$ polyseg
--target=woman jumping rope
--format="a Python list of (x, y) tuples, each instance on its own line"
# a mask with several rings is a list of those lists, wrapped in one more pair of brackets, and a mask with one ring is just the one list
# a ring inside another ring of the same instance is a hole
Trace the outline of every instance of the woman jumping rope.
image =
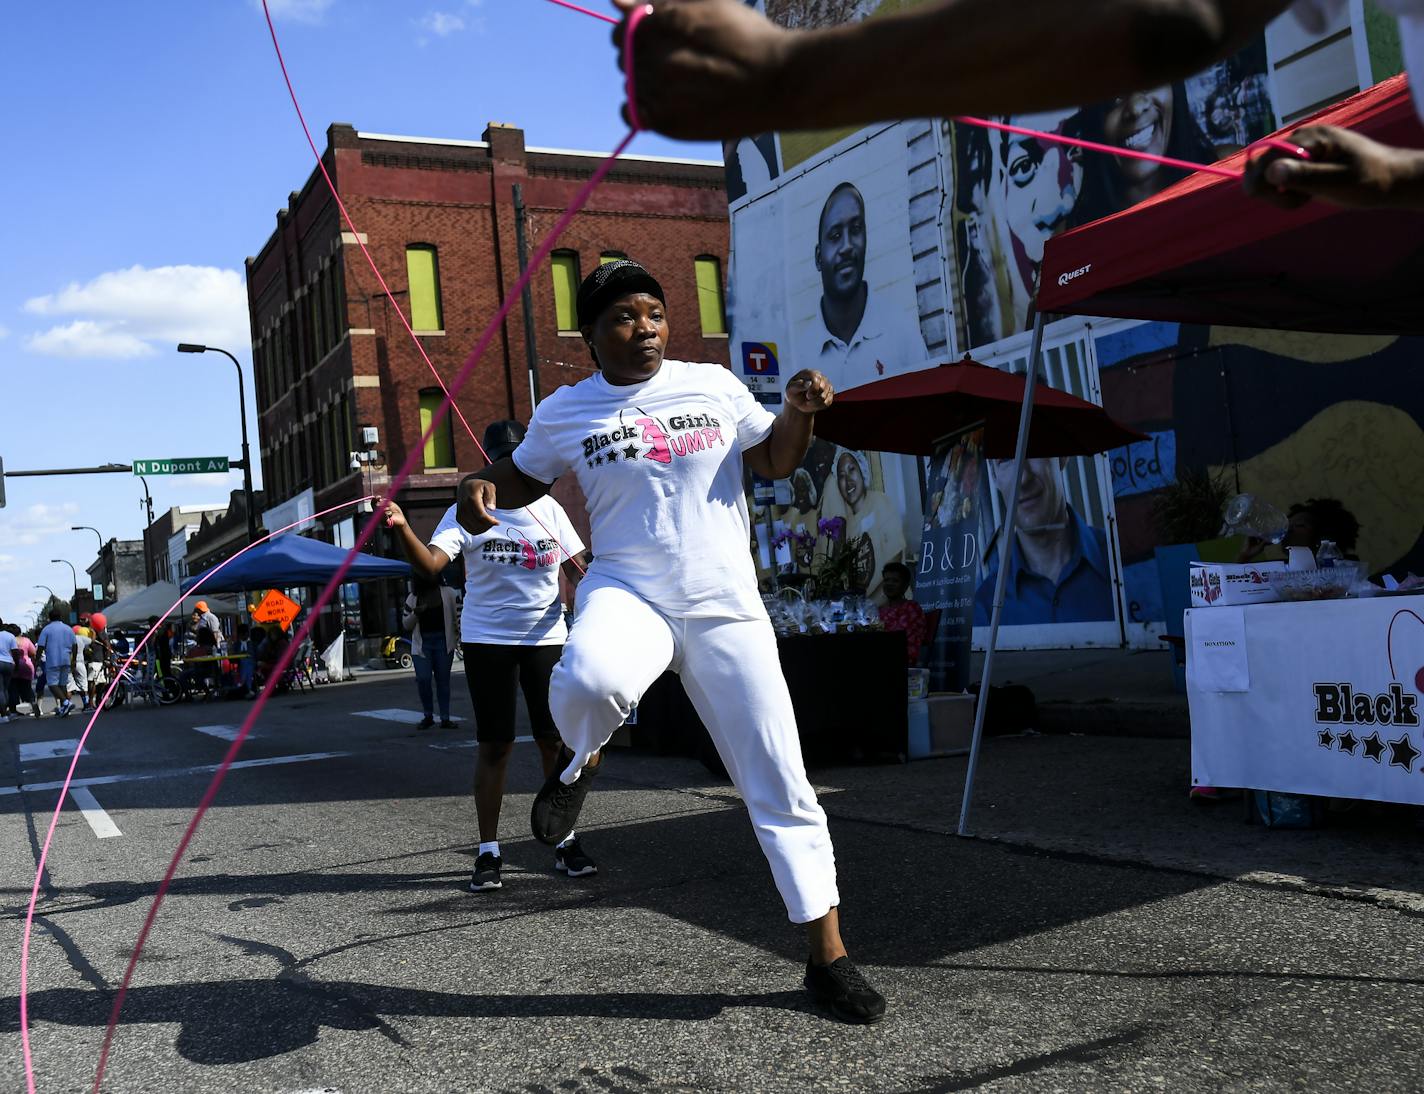
[(814, 414), (832, 403), (833, 388), (821, 373), (804, 369), (789, 381), (781, 414), (773, 417), (725, 367), (664, 359), (670, 329), (663, 289), (642, 266), (624, 259), (601, 266), (582, 283), (576, 299), (581, 331), (600, 371), (575, 385), (558, 389), (540, 404), (518, 449), (460, 484), (457, 521), (470, 535), (485, 535), (517, 510), (541, 502), (558, 476), (572, 469), (587, 499), (595, 557), (579, 589), (577, 619), (550, 681), (550, 707), (566, 749), (557, 772), (536, 796), (532, 819), (535, 837), (555, 844), (573, 829), (606, 743), (647, 688), (669, 667), (677, 672), (743, 798), (791, 920), (808, 927), (810, 953), (804, 980), (814, 999), (844, 1021), (866, 1023), (881, 1019), (886, 1003), (849, 960), (840, 936), (834, 855), (825, 817), (804, 769), (793, 708), (779, 662), (775, 636), (758, 593), (743, 486), (743, 465), (767, 479), (785, 479), (799, 466), (811, 443)]

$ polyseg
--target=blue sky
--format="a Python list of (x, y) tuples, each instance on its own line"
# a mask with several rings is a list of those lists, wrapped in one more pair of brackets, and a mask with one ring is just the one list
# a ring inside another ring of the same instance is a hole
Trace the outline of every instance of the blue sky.
[[(0, 273), (0, 453), (7, 470), (131, 461), (136, 458), (240, 454), (235, 377), (231, 364), (218, 355), (178, 356), (172, 348), (180, 339), (218, 345), (236, 352), (248, 374), (250, 430), (257, 445), (242, 266), (273, 230), (275, 213), (313, 167), (255, 0), (159, 0), (138, 4), (89, 2), (81, 5), (17, 5), (8, 14), (4, 87), (16, 109), (7, 114)], [(521, 125), (531, 145), (608, 149), (621, 137), (621, 85), (606, 25), (537, 0), (272, 0), (281, 42), (300, 99), (318, 141), (332, 120), (370, 131), (477, 140), (491, 119)], [(94, 525), (107, 537), (138, 538), (144, 525), (137, 479), (116, 475), (6, 480), (8, 507), (0, 511), (0, 618), (25, 622), (46, 594), (31, 586), (44, 583), (66, 597), (72, 585), (65, 558), (83, 572), (97, 548), (93, 533), (69, 531), (72, 524)], [(170, 506), (221, 502), (241, 481), (237, 471), (226, 478), (149, 478), (157, 513)], [(644, 135), (631, 151), (718, 159), (721, 149)]]

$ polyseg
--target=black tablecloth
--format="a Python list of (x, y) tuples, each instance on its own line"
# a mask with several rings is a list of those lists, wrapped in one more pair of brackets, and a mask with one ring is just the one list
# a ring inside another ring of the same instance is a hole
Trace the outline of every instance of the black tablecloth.
[[(907, 659), (904, 633), (868, 631), (828, 635), (779, 637), (779, 655), (796, 714), (803, 750), (807, 763), (831, 763), (870, 758), (904, 759), (907, 749)], [(715, 767), (707, 733), (675, 674), (669, 672), (660, 677), (639, 702), (636, 726), (630, 726), (633, 745), (664, 753), (698, 754)]]

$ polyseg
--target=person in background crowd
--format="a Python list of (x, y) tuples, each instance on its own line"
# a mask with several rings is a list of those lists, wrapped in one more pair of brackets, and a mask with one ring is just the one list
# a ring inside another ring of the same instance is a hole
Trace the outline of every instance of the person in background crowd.
[(94, 612), (89, 618), (91, 644), (84, 650), (87, 659), (86, 670), (88, 707), (92, 707), (97, 703), (101, 688), (107, 687), (113, 662), (113, 652), (110, 646), (110, 637), (107, 627), (107, 618), (102, 612)]
[[(475, 716), (478, 746), (474, 791), (480, 843), (469, 887), (474, 893), (502, 888), (502, 857), (497, 835), (508, 766), (516, 735), (516, 694), (522, 690), (546, 780), (557, 772), (561, 743), (549, 704), (549, 678), (562, 653), (567, 632), (560, 596), (559, 572), (575, 585), (582, 576), (570, 557), (588, 556), (565, 511), (553, 498), (544, 497), (525, 510), (496, 509), (500, 525), (476, 536), (460, 525), (454, 505), (445, 514), (426, 545), (409, 528), (398, 506), (387, 509), (387, 526), (397, 530), (403, 552), (419, 574), (438, 575), (452, 560), (464, 559), (467, 588), (460, 620), (467, 683)], [(584, 850), (578, 834), (571, 830), (555, 848), (555, 869), (573, 878), (597, 874), (598, 866)], [(512, 454), (527, 433), (522, 423), (507, 419), (488, 425), (482, 446), (492, 462)]]
[(411, 651), (414, 662), (416, 683), (424, 715), (417, 729), (428, 730), (434, 726), (434, 708), (437, 699), (441, 717), (440, 728), (455, 728), (450, 716), (450, 682), (456, 633), (455, 592), (441, 581), (438, 573), (429, 577), (423, 569), (417, 569), (413, 581), (413, 592), (406, 597), (402, 626), (411, 633)]
[[(290, 638), (287, 632), (275, 624), (267, 628), (257, 647), (258, 669), (260, 680), (254, 681), (260, 685), (269, 677), (290, 643)], [(255, 628), (257, 634), (262, 635), (262, 628)]]
[(913, 576), (909, 567), (900, 562), (892, 562), (885, 565), (882, 572), (882, 587), (887, 602), (878, 609), (880, 619), (886, 631), (903, 631), (906, 636), (908, 666), (913, 667), (919, 664), (922, 647), (926, 636), (926, 622), (924, 610), (917, 603), (905, 596), (913, 584)]
[(73, 712), (74, 706), (68, 695), (70, 674), (73, 670), (77, 651), (76, 636), (72, 628), (63, 621), (63, 613), (54, 608), (49, 615), (50, 621), (40, 633), (37, 644), (44, 651), (46, 683), (56, 702), (56, 716), (67, 717)]
[(9, 629), (16, 642), (13, 658), (15, 667), (12, 675), (10, 704), (14, 712), (18, 713), (17, 705), (21, 702), (28, 702), (32, 716), (40, 717), (38, 698), (34, 687), (36, 647), (32, 641), (22, 633), (17, 625), (10, 624)]
[(72, 662), (68, 691), (79, 695), (83, 712), (91, 709), (89, 673), (89, 651), (93, 643), (92, 630), (82, 622), (89, 617), (81, 615), (81, 624), (72, 628), (75, 642), (75, 652)]
[(256, 692), (253, 685), (256, 669), (256, 659), (252, 641), (253, 629), (249, 624), (241, 623), (236, 628), (235, 641), (232, 645), (231, 653), (246, 655), (239, 658), (237, 662), (239, 678), (244, 698), (252, 698)]
[[(830, 129), (911, 118), (1027, 114), (1090, 103), (1180, 80), (1238, 52), (1289, 6), (1308, 33), (1321, 33), (1346, 0), (1099, 0), (1071, 5), (1055, 0), (932, 0), (857, 23), (785, 31), (737, 0), (664, 0), (640, 26), (634, 61), (641, 124), (675, 138), (720, 140), (769, 131)], [(1342, 205), (1424, 209), (1424, 150), (1389, 147), (1341, 128), (1308, 126), (1290, 136), (1311, 155), (1307, 161), (1273, 149), (1257, 157), (1247, 175), (1247, 192), (1280, 204), (1298, 205), (1315, 197)], [(1406, 68), (1416, 76), (1415, 102), (1424, 114), (1424, 9), (1419, 0), (1379, 0), (1379, 7), (1399, 17), (1399, 40)], [(614, 29), (621, 67), (626, 25)], [(614, 0), (625, 14), (645, 0)], [(1092, 57), (1092, 64), (1064, 65), (1067, 58)]]
[(13, 711), (12, 684), (15, 667), (15, 656), (16, 644), (14, 636), (6, 625), (0, 619), (0, 722), (8, 722), (9, 716)]
[(220, 622), (215, 614), (210, 611), (207, 602), (201, 600), (196, 603), (192, 617), (192, 625), (195, 632), (210, 631), (212, 638), (211, 642), (202, 643), (215, 651), (220, 650), (223, 643), (223, 635)]

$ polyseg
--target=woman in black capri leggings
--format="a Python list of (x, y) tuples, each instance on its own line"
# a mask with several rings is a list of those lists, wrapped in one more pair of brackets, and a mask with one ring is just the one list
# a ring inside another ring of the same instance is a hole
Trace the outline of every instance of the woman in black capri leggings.
[[(465, 556), (466, 586), (461, 619), (461, 637), (467, 681), (475, 714), (478, 749), (474, 789), (481, 842), (469, 888), (476, 892), (501, 888), (502, 860), (497, 835), (508, 761), (515, 738), (516, 688), (522, 688), (546, 778), (556, 769), (560, 748), (560, 735), (549, 712), (548, 693), (550, 675), (561, 654), (567, 633), (558, 589), (560, 567), (573, 582), (581, 575), (569, 558), (584, 553), (584, 546), (561, 506), (548, 496), (525, 509), (497, 510), (498, 523), (483, 534), (473, 535), (457, 524), (455, 506), (450, 507), (426, 545), (413, 533), (396, 503), (388, 504), (386, 523), (397, 535), (407, 558), (418, 572), (434, 577), (459, 554)], [(501, 459), (516, 448), (526, 432), (518, 421), (493, 422), (485, 432), (484, 447), (491, 460)], [(596, 873), (598, 868), (582, 849), (574, 832), (555, 849), (555, 868), (574, 878)]]

